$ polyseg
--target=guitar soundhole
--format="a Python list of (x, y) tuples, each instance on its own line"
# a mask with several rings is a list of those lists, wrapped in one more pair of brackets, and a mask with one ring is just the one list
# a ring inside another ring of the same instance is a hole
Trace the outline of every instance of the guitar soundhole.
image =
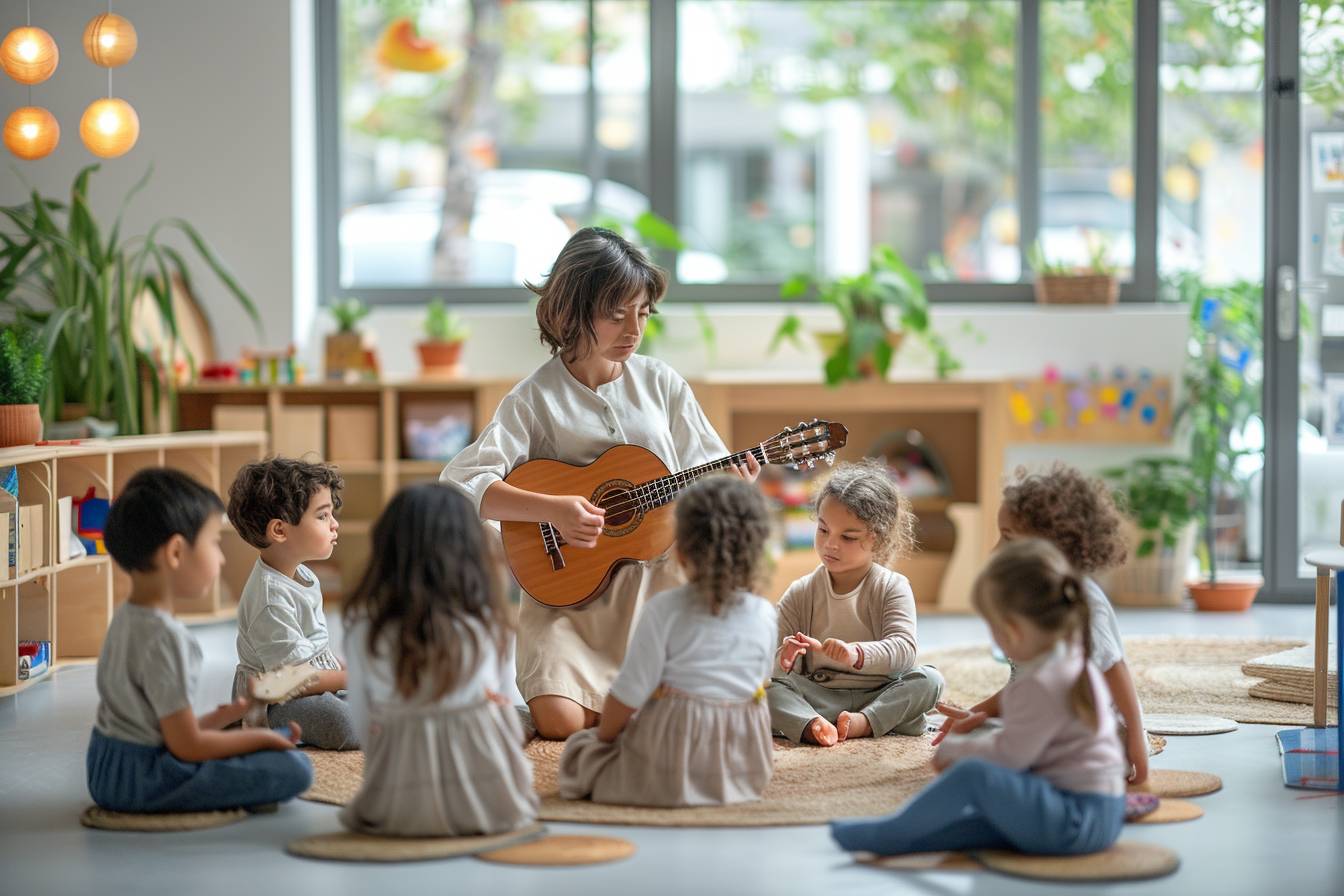
[(605, 510), (604, 533), (609, 536), (619, 536), (627, 534), (637, 528), (641, 518), (638, 501), (633, 492), (633, 483), (622, 481), (615, 481), (602, 484), (594, 495), (593, 502)]

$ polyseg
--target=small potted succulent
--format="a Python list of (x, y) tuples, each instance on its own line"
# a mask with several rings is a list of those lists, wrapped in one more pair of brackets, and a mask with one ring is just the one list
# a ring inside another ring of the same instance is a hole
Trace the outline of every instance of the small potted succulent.
[(435, 299), (428, 307), (423, 329), (426, 339), (417, 345), (423, 374), (434, 376), (450, 375), (457, 372), (463, 343), (469, 333), (458, 314), (447, 307), (443, 299)]
[(1108, 246), (1104, 240), (1089, 232), (1085, 233), (1090, 257), (1086, 265), (1070, 265), (1048, 260), (1039, 239), (1029, 252), (1029, 263), (1036, 275), (1034, 286), (1037, 302), (1041, 304), (1113, 304), (1118, 300), (1119, 288), (1115, 265), (1108, 260)]
[(39, 402), (47, 386), (48, 371), (46, 351), (33, 331), (15, 326), (6, 326), (0, 333), (0, 448), (32, 444), (40, 440), (43, 434), (43, 424)]
[(337, 332), (326, 335), (324, 366), (327, 379), (342, 380), (347, 371), (362, 373), (365, 367), (364, 339), (357, 326), (371, 311), (359, 298), (347, 297), (330, 305), (329, 310), (337, 325)]

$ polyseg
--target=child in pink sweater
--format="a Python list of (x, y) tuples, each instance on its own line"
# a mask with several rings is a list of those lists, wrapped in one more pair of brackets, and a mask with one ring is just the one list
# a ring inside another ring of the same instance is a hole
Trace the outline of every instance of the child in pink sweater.
[(1083, 854), (1107, 849), (1118, 837), (1123, 824), (1125, 763), (1106, 686), (1088, 657), (1090, 651), (1089, 608), (1081, 580), (1056, 547), (1041, 539), (1023, 539), (1000, 547), (976, 582), (973, 599), (1001, 650), (1017, 664), (1018, 674), (1000, 694), (1002, 728), (985, 729), (986, 713), (962, 711), (933, 758), (941, 775), (901, 811), (883, 818), (832, 822), (831, 834), (844, 849), (890, 855), (918, 852), (1000, 848), (1040, 854)]

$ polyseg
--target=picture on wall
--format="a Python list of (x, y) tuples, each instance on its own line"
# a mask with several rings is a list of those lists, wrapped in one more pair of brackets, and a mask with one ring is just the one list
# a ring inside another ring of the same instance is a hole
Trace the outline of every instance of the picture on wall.
[(1310, 146), (1313, 190), (1320, 192), (1344, 192), (1344, 132), (1318, 132), (1311, 135)]
[(1324, 400), (1323, 433), (1329, 445), (1337, 447), (1344, 447), (1344, 376), (1326, 376), (1324, 384)]
[(1322, 252), (1322, 271), (1327, 274), (1344, 276), (1344, 204), (1331, 203), (1326, 206), (1324, 233)]

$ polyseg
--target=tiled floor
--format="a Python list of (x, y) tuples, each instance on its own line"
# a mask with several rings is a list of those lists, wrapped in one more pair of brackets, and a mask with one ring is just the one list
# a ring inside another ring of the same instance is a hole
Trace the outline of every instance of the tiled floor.
[[(1306, 798), (1281, 786), (1272, 726), (1244, 726), (1236, 733), (1202, 738), (1173, 738), (1154, 766), (1208, 770), (1223, 776), (1224, 791), (1201, 800), (1207, 817), (1193, 823), (1127, 828), (1125, 838), (1167, 844), (1183, 858), (1179, 873), (1150, 883), (1057, 888), (986, 874), (923, 874), (884, 872), (859, 867), (831, 844), (823, 827), (716, 830), (612, 828), (552, 825), (556, 832), (604, 832), (634, 840), (639, 852), (626, 862), (593, 868), (532, 870), (484, 864), (472, 859), (385, 866), (310, 862), (288, 857), (281, 850), (288, 839), (337, 829), (336, 808), (295, 800), (277, 813), (212, 831), (152, 836), (83, 830), (75, 819), (86, 802), (83, 755), (96, 700), (92, 666), (66, 668), (14, 697), (0, 699), (0, 892), (7, 894), (172, 894), (176, 896), (261, 893), (295, 896), (480, 892), (556, 894), (658, 893), (1019, 894), (1058, 892), (1315, 896), (1344, 893), (1344, 797)], [(1246, 615), (1224, 616), (1183, 612), (1121, 612), (1125, 634), (1309, 635), (1310, 608), (1259, 606)], [(234, 656), (230, 625), (197, 628), (207, 656), (202, 705), (225, 699)], [(926, 615), (920, 622), (921, 643), (933, 647), (986, 639), (983, 625), (973, 618)]]

